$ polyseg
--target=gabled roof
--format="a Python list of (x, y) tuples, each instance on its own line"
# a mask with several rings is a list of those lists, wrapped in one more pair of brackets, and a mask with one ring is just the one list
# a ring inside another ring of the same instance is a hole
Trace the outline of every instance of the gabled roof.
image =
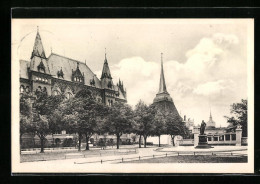
[(39, 71), (38, 67), (40, 66), (44, 66), (45, 72), (43, 73), (48, 74), (50, 74), (49, 65), (48, 67), (47, 60), (40, 57), (34, 57), (31, 59), (30, 66), (30, 70), (34, 71), (39, 72)]
[(85, 85), (89, 85), (90, 87), (90, 79), (91, 81), (94, 77), (95, 83), (95, 87), (100, 88), (101, 88), (100, 81), (96, 76), (90, 69), (86, 64), (76, 60), (63, 56), (54, 53), (50, 53), (52, 54), (48, 57), (47, 61), (52, 77), (57, 78), (58, 78), (57, 73), (61, 68), (62, 67), (63, 74), (64, 80), (69, 81), (73, 81), (71, 80), (72, 74), (72, 70), (75, 72), (77, 68), (77, 63), (79, 68), (79, 69), (82, 74), (84, 73), (84, 75)]

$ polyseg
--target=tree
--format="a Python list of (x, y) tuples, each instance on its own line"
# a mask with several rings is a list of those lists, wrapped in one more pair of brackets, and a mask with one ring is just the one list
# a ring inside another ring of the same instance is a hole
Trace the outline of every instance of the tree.
[(32, 116), (32, 109), (31, 98), (33, 98), (32, 96), (25, 94), (21, 94), (20, 101), (20, 152), (21, 154), (22, 138), (22, 137), (24, 133), (28, 133), (32, 132), (31, 120)]
[(181, 117), (172, 115), (173, 114), (168, 114), (166, 117), (166, 133), (170, 135), (173, 143), (173, 145), (175, 145), (174, 142), (174, 137), (177, 135), (185, 136), (190, 133), (189, 132), (188, 129), (182, 121)]
[(32, 113), (32, 129), (40, 139), (41, 147), (41, 153), (45, 152), (44, 151), (44, 141), (46, 140), (46, 136), (56, 131), (58, 127), (53, 124), (55, 122), (52, 117), (53, 112), (58, 109), (59, 105), (63, 100), (65, 96), (60, 95), (54, 96), (49, 96), (45, 93), (41, 92), (37, 92), (37, 97), (33, 106)]
[(229, 123), (229, 128), (235, 130), (238, 124), (240, 124), (242, 127), (242, 135), (243, 137), (247, 137), (247, 99), (241, 99), (241, 102), (239, 103), (233, 103), (231, 106), (230, 112), (232, 116), (231, 117), (225, 116), (223, 117), (227, 118), (227, 122)]
[(135, 120), (134, 127), (135, 132), (140, 136), (139, 139), (139, 148), (140, 146), (141, 136), (145, 137), (144, 138), (144, 146), (146, 149), (146, 141), (148, 136), (152, 135), (153, 132), (155, 128), (154, 121), (154, 117), (156, 113), (156, 110), (154, 106), (147, 106), (144, 102), (140, 100), (136, 106), (135, 108), (134, 115), (135, 116), (134, 119)]
[(155, 114), (154, 119), (154, 125), (155, 127), (153, 131), (153, 135), (154, 135), (158, 136), (159, 142), (159, 147), (161, 146), (160, 141), (160, 136), (166, 132), (166, 118), (164, 114), (159, 111)]
[(99, 103), (98, 104), (92, 95), (92, 94), (89, 90), (83, 89), (76, 94), (75, 97), (68, 100), (61, 104), (60, 108), (63, 114), (63, 119), (66, 123), (66, 129), (71, 133), (76, 133), (78, 134), (79, 144), (79, 152), (81, 149), (81, 141), (83, 137), (83, 135), (85, 135), (86, 143), (86, 150), (89, 150), (89, 140), (94, 133), (99, 131), (98, 130), (98, 126), (97, 125), (99, 121), (101, 121), (104, 116), (105, 110), (104, 111), (105, 108), (103, 104)]
[(132, 125), (131, 126), (132, 122), (133, 114), (132, 110), (130, 106), (126, 104), (115, 102), (108, 110), (108, 114), (106, 119), (105, 128), (107, 132), (111, 134), (115, 134), (117, 138), (117, 149), (119, 149), (119, 144), (121, 135), (125, 133), (130, 133)]

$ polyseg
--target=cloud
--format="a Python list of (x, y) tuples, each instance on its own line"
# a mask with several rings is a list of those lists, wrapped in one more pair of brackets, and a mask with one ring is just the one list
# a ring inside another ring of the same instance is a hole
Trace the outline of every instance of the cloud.
[[(176, 107), (184, 113), (189, 113), (191, 117), (200, 120), (206, 117), (204, 113), (210, 106), (218, 108), (216, 114), (224, 115), (215, 121), (224, 121), (223, 116), (228, 114), (229, 105), (235, 101), (246, 97), (246, 80), (241, 80), (246, 78), (246, 62), (240, 57), (239, 53), (233, 51), (232, 48), (240, 42), (235, 35), (227, 35), (218, 33), (208, 37), (202, 38), (194, 48), (187, 51), (186, 54), (187, 59), (185, 63), (173, 60), (168, 60), (164, 61), (164, 70), (167, 88), (175, 103)], [(141, 98), (146, 104), (151, 104), (158, 91), (160, 74), (160, 61), (146, 61), (141, 56), (122, 59), (118, 64), (110, 66), (114, 83), (117, 83), (119, 78), (123, 81), (127, 91), (128, 103), (134, 107)]]
[(224, 95), (233, 91), (235, 84), (235, 82), (231, 80), (217, 80), (219, 81), (208, 82), (203, 84), (199, 84), (193, 91), (193, 93), (200, 95), (209, 96), (215, 95), (220, 96)]

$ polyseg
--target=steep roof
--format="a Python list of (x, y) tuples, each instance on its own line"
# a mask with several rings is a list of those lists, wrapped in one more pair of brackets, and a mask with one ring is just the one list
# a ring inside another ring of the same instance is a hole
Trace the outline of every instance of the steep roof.
[(42, 58), (46, 58), (43, 46), (39, 32), (38, 26), (37, 28), (37, 32), (35, 40), (32, 54), (31, 58), (35, 56), (41, 57)]
[(105, 53), (105, 58), (102, 72), (101, 77), (101, 79), (106, 78), (112, 79), (112, 78), (108, 64), (106, 56), (106, 55)]
[(30, 65), (30, 61), (22, 60), (18, 61), (20, 62), (20, 78), (29, 79), (27, 69)]
[(58, 78), (57, 73), (61, 68), (62, 67), (63, 74), (64, 80), (68, 81), (72, 81), (71, 77), (72, 75), (72, 70), (75, 71), (76, 71), (78, 64), (79, 70), (80, 70), (82, 74), (84, 74), (85, 85), (90, 85), (90, 79), (91, 81), (94, 77), (95, 85), (95, 87), (100, 88), (101, 88), (100, 81), (97, 77), (90, 69), (86, 64), (76, 60), (53, 53), (52, 52), (50, 56), (49, 56), (47, 61), (49, 66), (51, 75), (55, 78)]
[(116, 85), (114, 85), (114, 87), (115, 91), (119, 91), (119, 96), (116, 98), (122, 99), (126, 99), (123, 94), (119, 87)]

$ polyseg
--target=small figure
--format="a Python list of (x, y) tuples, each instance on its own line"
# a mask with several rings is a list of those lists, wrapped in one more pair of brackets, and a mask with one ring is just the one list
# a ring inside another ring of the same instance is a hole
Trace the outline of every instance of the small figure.
[(206, 126), (206, 124), (203, 119), (201, 124), (200, 131), (200, 135), (204, 135), (205, 128)]

